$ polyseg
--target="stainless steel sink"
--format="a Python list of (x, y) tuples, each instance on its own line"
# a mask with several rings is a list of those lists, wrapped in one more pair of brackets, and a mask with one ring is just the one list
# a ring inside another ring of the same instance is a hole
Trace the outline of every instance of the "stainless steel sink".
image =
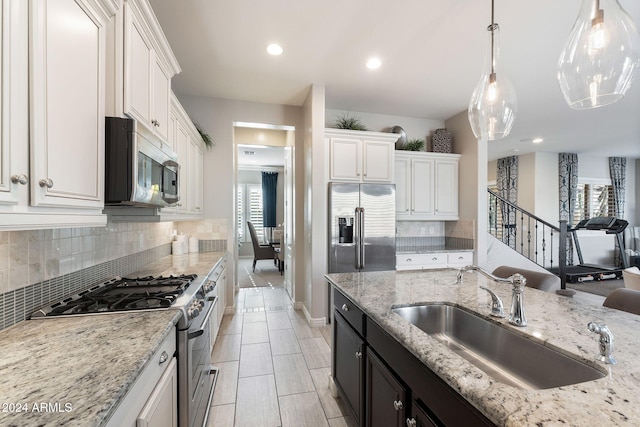
[(575, 384), (602, 378), (607, 374), (593, 367), (500, 326), (462, 308), (441, 303), (434, 304), (393, 308), (393, 311), (431, 336), (445, 344), (451, 350), (467, 360), (496, 380), (521, 389), (545, 389)]

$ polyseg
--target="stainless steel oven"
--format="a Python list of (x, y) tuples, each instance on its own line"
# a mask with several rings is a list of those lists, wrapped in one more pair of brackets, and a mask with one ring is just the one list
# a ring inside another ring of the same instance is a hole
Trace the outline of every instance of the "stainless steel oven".
[(182, 331), (178, 330), (178, 355), (184, 355), (185, 360), (178, 364), (178, 388), (179, 408), (189, 408), (188, 411), (179, 411), (179, 425), (193, 427), (206, 425), (210, 405), (217, 376), (217, 369), (211, 363), (210, 343), (211, 337), (210, 331), (212, 318), (217, 298), (212, 296), (208, 296), (209, 292), (203, 295), (202, 306), (199, 310), (201, 314), (193, 319), (187, 330)]
[(210, 405), (217, 376), (217, 369), (211, 365), (210, 342), (210, 328), (217, 299), (214, 295), (215, 283), (208, 280), (198, 279), (196, 275), (182, 275), (165, 277), (115, 278), (97, 285), (87, 290), (40, 309), (32, 314), (30, 318), (48, 318), (121, 312), (135, 310), (178, 309), (183, 314), (177, 324), (178, 400), (178, 418), (180, 427), (201, 427), (206, 425)]

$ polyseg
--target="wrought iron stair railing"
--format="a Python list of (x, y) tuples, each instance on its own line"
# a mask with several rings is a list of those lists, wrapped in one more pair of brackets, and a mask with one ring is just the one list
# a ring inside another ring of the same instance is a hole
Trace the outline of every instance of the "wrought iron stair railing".
[(559, 250), (567, 247), (567, 221), (560, 221), (559, 226), (554, 225), (512, 203), (488, 188), (489, 223), (488, 228), (489, 233), (526, 258), (560, 277), (561, 281), (561, 289), (566, 289), (566, 249)]

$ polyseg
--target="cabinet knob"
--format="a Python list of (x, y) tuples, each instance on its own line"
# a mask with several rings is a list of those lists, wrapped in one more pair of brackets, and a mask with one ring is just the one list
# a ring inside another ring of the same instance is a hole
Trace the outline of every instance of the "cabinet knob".
[(168, 360), (168, 353), (165, 351), (163, 351), (160, 357), (159, 362), (159, 366)]
[(346, 312), (349, 311), (349, 308), (346, 303), (342, 305), (341, 308), (342, 310)]
[(416, 422), (415, 418), (408, 418), (407, 417), (406, 422), (407, 427), (415, 427), (417, 426), (417, 422)]
[(394, 401), (393, 404), (396, 411), (403, 409), (403, 405), (402, 401), (396, 400), (398, 401)]
[(52, 180), (50, 179), (40, 179), (39, 182), (39, 186), (43, 188), (45, 187), (49, 189), (53, 187), (54, 184)]
[(356, 351), (356, 359), (362, 359), (362, 352), (360, 351)]
[(28, 183), (28, 179), (26, 175), (22, 174), (18, 175), (12, 175), (11, 178), (10, 177), (12, 183), (17, 184), (25, 185)]

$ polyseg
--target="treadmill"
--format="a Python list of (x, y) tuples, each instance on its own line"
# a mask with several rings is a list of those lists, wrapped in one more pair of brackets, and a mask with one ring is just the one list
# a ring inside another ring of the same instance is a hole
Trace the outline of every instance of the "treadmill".
[[(590, 281), (598, 281), (622, 278), (622, 270), (628, 267), (628, 262), (624, 254), (624, 249), (623, 232), (628, 225), (628, 221), (611, 217), (597, 217), (580, 221), (576, 226), (569, 230), (573, 239), (579, 260), (579, 265), (566, 266), (566, 281), (570, 283), (580, 283)], [(589, 264), (585, 264), (580, 246), (577, 230), (601, 230), (608, 234), (614, 234), (622, 254), (623, 268)]]

